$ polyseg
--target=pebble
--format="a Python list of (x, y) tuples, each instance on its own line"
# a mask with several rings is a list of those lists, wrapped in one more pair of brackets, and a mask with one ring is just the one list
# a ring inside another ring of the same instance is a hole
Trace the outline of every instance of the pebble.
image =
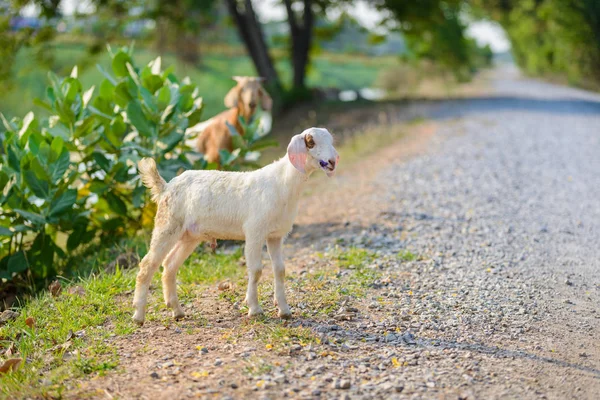
[(351, 381), (348, 379), (338, 379), (334, 381), (333, 386), (336, 389), (341, 389), (345, 390), (350, 388), (351, 386)]

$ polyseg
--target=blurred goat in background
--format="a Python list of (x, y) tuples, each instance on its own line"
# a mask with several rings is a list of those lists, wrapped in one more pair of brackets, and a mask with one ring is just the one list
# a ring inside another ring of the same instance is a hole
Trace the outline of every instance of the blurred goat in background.
[(224, 103), (229, 109), (202, 123), (196, 125), (187, 131), (191, 135), (198, 134), (195, 147), (197, 151), (204, 154), (206, 161), (220, 163), (219, 149), (233, 150), (232, 138), (227, 123), (234, 127), (241, 136), (245, 133), (239, 121), (239, 117), (243, 117), (246, 123), (250, 123), (256, 112), (259, 104), (264, 111), (270, 112), (272, 107), (272, 99), (261, 84), (265, 78), (242, 76), (234, 76), (233, 79), (238, 83), (225, 96)]

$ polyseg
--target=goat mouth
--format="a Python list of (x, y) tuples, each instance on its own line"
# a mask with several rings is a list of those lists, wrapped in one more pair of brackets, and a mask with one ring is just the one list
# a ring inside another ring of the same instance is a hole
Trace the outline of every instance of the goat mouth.
[(334, 175), (335, 171), (335, 167), (329, 166), (322, 166), (322, 168), (325, 172), (328, 177), (330, 177)]

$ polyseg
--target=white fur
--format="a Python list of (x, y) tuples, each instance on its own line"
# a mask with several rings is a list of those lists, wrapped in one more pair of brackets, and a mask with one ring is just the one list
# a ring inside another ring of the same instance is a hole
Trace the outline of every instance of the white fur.
[[(285, 297), (284, 282), (284, 265), (281, 249), (283, 240), (290, 231), (297, 213), (299, 196), (309, 175), (317, 169), (322, 169), (331, 177), (335, 168), (338, 157), (331, 134), (324, 128), (311, 128), (294, 137), (293, 141), (311, 134), (315, 144), (312, 149), (306, 149), (306, 159), (302, 173), (285, 157), (254, 172), (187, 171), (166, 184), (158, 174), (153, 160), (145, 159), (139, 163), (143, 181), (157, 197), (158, 208), (149, 253), (141, 260), (134, 298), (135, 313), (133, 319), (140, 324), (144, 322), (148, 288), (153, 274), (164, 260), (163, 289), (166, 305), (172, 308), (175, 317), (183, 317), (183, 312), (178, 301), (175, 282), (177, 270), (200, 242), (221, 239), (246, 240), (245, 254), (249, 278), (246, 300), (249, 308), (249, 316), (262, 313), (257, 296), (257, 284), (262, 272), (262, 248), (266, 240), (274, 271), (275, 287), (274, 297), (281, 318), (289, 318), (291, 313)], [(320, 160), (328, 164), (321, 167)]]

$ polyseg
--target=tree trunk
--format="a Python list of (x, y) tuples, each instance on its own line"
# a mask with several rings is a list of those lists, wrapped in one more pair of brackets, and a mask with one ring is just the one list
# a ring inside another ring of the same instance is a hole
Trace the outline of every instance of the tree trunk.
[[(226, 0), (227, 6), (230, 14), (236, 23), (240, 37), (244, 43), (249, 54), (252, 59), (258, 74), (266, 79), (267, 85), (271, 90), (281, 91), (281, 85), (278, 75), (268, 51), (266, 43), (264, 39), (261, 27), (257, 19), (252, 6), (251, 0), (244, 0), (244, 11), (240, 12), (237, 0)], [(272, 95), (277, 93), (270, 93)]]
[(312, 0), (304, 0), (304, 8), (303, 12), (302, 25), (299, 25), (295, 13), (292, 8), (291, 0), (284, 0), (288, 16), (288, 20), (290, 27), (292, 47), (293, 87), (298, 90), (304, 90), (306, 86), (306, 72), (309, 61), (309, 54), (312, 42), (314, 18), (312, 7)]

